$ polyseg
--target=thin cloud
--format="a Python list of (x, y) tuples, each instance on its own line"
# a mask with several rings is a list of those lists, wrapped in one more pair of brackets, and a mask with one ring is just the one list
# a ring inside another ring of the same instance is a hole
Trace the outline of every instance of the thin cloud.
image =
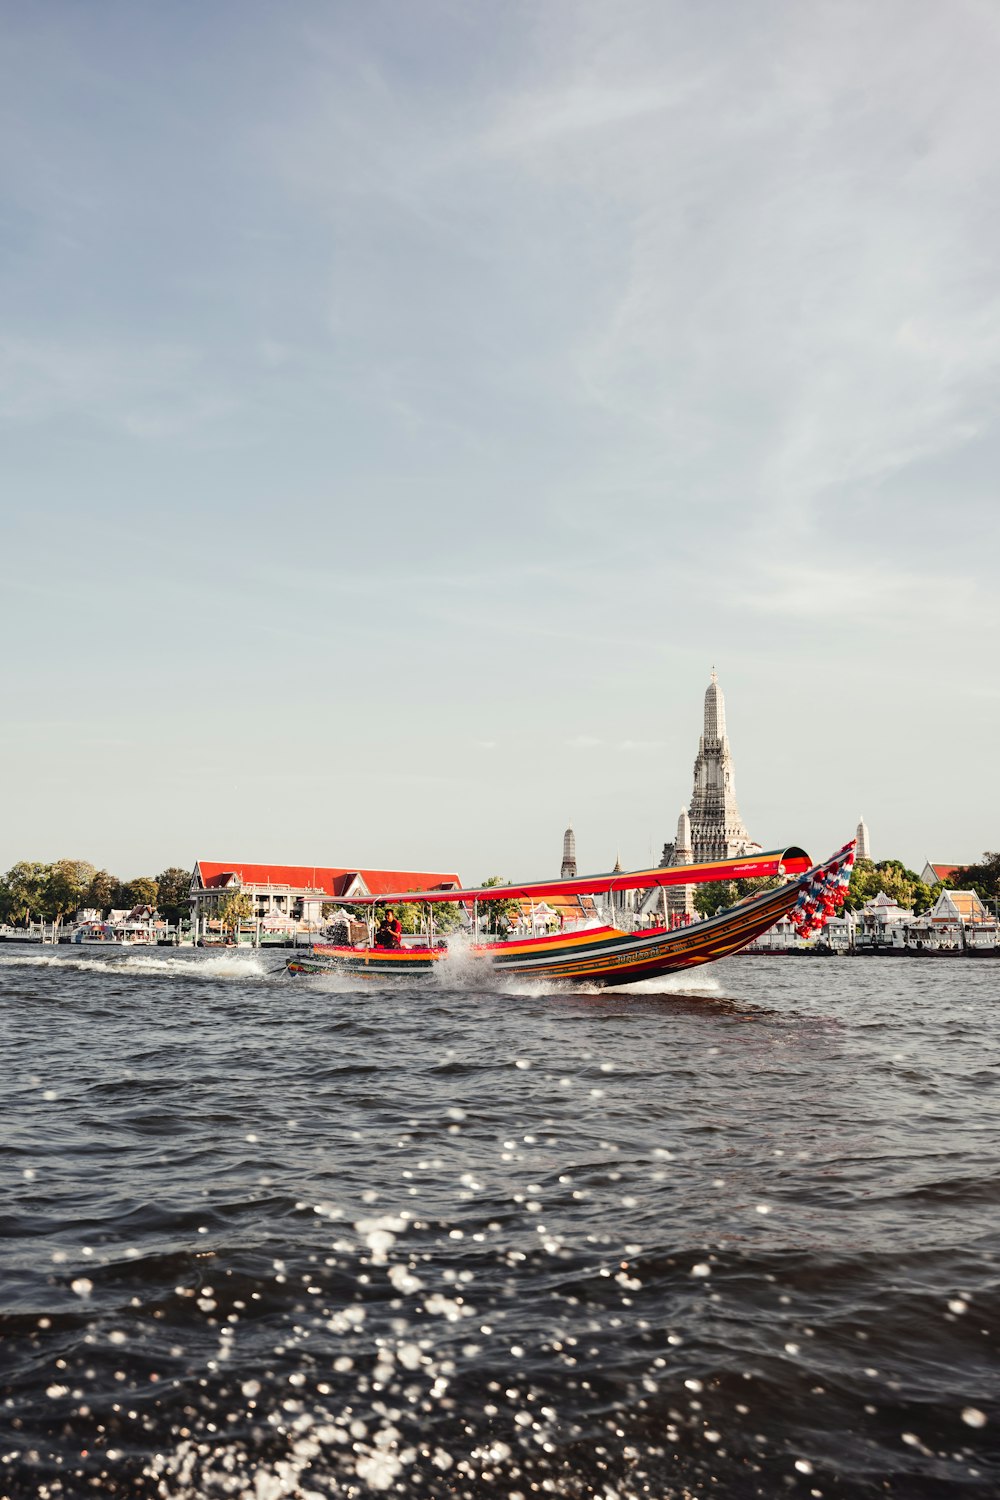
[(476, 143), (481, 150), (501, 155), (535, 151), (570, 136), (602, 132), (621, 124), (640, 122), (676, 106), (691, 87), (691, 83), (680, 83), (670, 88), (660, 87), (613, 88), (576, 85), (544, 91), (532, 97), (519, 97), (508, 109), (504, 118), (493, 125)]
[(98, 339), (70, 342), (41, 338), (8, 337), (0, 341), (0, 422), (11, 424), (48, 424), (82, 416), (138, 438), (167, 438), (206, 426), (234, 412), (236, 402), (206, 376), (204, 357), (194, 347), (163, 345), (140, 347)]
[(858, 561), (849, 560), (837, 565), (819, 567), (801, 563), (770, 566), (762, 570), (759, 586), (741, 593), (741, 606), (760, 614), (815, 619), (825, 613), (866, 626), (891, 624), (898, 628), (924, 623), (932, 612), (936, 627), (952, 627), (999, 611), (994, 599), (980, 599), (978, 586), (973, 577), (899, 570), (892, 572)]

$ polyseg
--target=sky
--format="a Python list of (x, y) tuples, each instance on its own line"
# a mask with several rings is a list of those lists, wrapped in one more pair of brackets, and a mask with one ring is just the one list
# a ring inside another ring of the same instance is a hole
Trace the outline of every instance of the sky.
[(581, 871), (654, 862), (688, 799), (709, 672), (720, 674), (743, 821), (765, 848), (797, 842), (822, 858), (867, 819), (875, 857), (962, 862), (998, 846), (1000, 444), (1000, 11), (986, 0), (741, 5), (680, 0), (451, 0), (146, 5), (0, 2), (0, 870), (19, 859), (86, 858), (126, 878), (203, 858), (456, 871), (466, 880), (539, 877), (559, 867), (563, 828), (573, 821)]

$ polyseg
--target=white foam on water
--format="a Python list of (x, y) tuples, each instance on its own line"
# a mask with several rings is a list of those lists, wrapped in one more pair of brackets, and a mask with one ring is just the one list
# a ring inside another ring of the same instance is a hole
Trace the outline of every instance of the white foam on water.
[(84, 973), (137, 974), (166, 974), (186, 977), (228, 979), (257, 979), (266, 977), (275, 966), (266, 964), (257, 950), (242, 956), (225, 954), (202, 958), (191, 953), (172, 957), (117, 950), (113, 956), (79, 956), (73, 953), (45, 955), (38, 954), (0, 955), (0, 967), (57, 968)]
[(259, 950), (242, 956), (235, 953), (212, 956), (197, 963), (197, 972), (216, 978), (264, 978), (278, 966), (267, 963)]
[(481, 952), (476, 951), (476, 947), (470, 935), (463, 933), (449, 934), (446, 957), (434, 965), (434, 981), (441, 987), (451, 989), (466, 989), (481, 986), (486, 982), (492, 989), (492, 960)]
[(674, 995), (679, 996), (712, 996), (724, 994), (723, 987), (713, 978), (704, 976), (699, 972), (695, 979), (682, 972), (621, 985), (604, 986), (588, 981), (555, 980), (522, 976), (505, 978), (495, 987), (506, 993), (528, 997), (541, 997), (554, 994), (577, 995), (581, 994), (613, 997)]
[(692, 973), (688, 971), (682, 971), (656, 978), (651, 978), (616, 987), (620, 992), (638, 994), (652, 994), (671, 993), (688, 995), (713, 994), (723, 994), (723, 986), (713, 977), (704, 975), (700, 968)]

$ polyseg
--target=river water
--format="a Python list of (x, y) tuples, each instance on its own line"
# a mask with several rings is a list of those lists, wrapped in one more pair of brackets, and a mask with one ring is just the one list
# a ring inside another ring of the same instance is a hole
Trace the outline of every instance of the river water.
[(420, 992), (285, 978), (274, 955), (89, 955), (0, 951), (3, 1077), (0, 1225), (0, 1495), (208, 1497), (444, 1496), (455, 1497), (991, 1497), (1000, 1492), (998, 963), (972, 960), (745, 958), (627, 992), (578, 993), (515, 984), (493, 994), (470, 989), (462, 970)]

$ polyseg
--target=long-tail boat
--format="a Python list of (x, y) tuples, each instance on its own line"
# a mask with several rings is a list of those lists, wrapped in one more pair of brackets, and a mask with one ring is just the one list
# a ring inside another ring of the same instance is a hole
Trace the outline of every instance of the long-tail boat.
[[(843, 903), (854, 858), (853, 840), (824, 862), (814, 865), (804, 850), (795, 846), (736, 859), (520, 884), (403, 892), (366, 898), (356, 904), (368, 907), (447, 902), (462, 904), (472, 927), (472, 939), (449, 947), (446, 941), (394, 948), (376, 946), (372, 941), (360, 946), (318, 944), (289, 956), (286, 967), (291, 974), (336, 974), (354, 978), (417, 981), (445, 977), (449, 956), (475, 961), (477, 982), (516, 977), (602, 986), (621, 985), (703, 965), (737, 952), (786, 916), (802, 935), (818, 931)], [(783, 881), (708, 919), (670, 928), (667, 923), (630, 931), (613, 898), (623, 892), (769, 877)], [(606, 895), (615, 920), (539, 936), (479, 941), (479, 906), (494, 901), (542, 902), (549, 896), (595, 895)]]

